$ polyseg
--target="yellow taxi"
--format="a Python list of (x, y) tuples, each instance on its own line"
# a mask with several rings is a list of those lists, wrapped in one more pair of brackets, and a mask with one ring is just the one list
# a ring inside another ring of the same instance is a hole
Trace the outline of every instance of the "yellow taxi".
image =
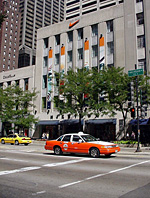
[(0, 141), (1, 141), (1, 145), (2, 144), (8, 143), (17, 145), (22, 144), (26, 145), (26, 146), (32, 142), (31, 139), (31, 138), (25, 136), (15, 133), (16, 134), (11, 134), (6, 137), (2, 137)]
[(88, 154), (92, 157), (99, 157), (101, 153), (102, 154), (108, 156), (109, 156), (112, 154), (117, 153), (120, 151), (120, 147), (116, 144), (99, 140), (89, 134), (85, 134), (82, 132), (78, 132), (80, 133), (72, 134), (66, 134), (61, 136), (55, 140), (47, 140), (46, 142), (45, 149), (48, 150), (53, 150), (56, 155), (59, 155), (63, 153), (63, 152), (83, 154)]

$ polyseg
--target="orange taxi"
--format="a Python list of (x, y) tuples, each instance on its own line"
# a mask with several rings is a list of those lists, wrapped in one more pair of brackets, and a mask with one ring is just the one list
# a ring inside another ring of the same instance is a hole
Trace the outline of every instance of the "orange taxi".
[(113, 143), (101, 141), (97, 139), (89, 134), (84, 134), (83, 132), (79, 132), (79, 133), (70, 134), (66, 134), (61, 136), (55, 140), (47, 140), (46, 142), (45, 149), (54, 151), (55, 154), (58, 155), (62, 154), (63, 152), (72, 153), (85, 154), (89, 154), (90, 156), (95, 158), (100, 156), (100, 154), (105, 154), (103, 155), (109, 156), (112, 154), (117, 153), (120, 151), (120, 147), (117, 145)]

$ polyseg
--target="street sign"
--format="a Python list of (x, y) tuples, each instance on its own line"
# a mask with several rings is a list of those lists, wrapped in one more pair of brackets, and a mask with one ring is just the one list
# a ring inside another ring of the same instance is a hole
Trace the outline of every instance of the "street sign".
[(136, 70), (132, 70), (128, 71), (128, 76), (131, 77), (138, 76), (139, 75), (143, 75), (144, 73), (143, 69), (134, 69)]

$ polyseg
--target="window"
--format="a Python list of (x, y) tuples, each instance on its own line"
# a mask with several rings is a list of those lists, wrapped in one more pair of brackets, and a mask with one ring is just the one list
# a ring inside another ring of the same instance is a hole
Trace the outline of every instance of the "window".
[(29, 79), (27, 78), (25, 79), (24, 80), (24, 90), (28, 90)]
[(113, 32), (113, 20), (109, 20), (111, 21), (107, 21), (107, 33)]
[(72, 62), (72, 51), (68, 51), (67, 60), (67, 62)]
[(16, 80), (15, 82), (16, 86), (19, 86), (19, 80)]
[(138, 60), (138, 68), (140, 68), (144, 70), (145, 72), (146, 70), (146, 60), (144, 59), (140, 59), (142, 60)]
[(141, 2), (143, 2), (143, 0), (136, 0), (136, 3)]
[(144, 17), (143, 13), (138, 13), (137, 16), (137, 25), (141, 25), (144, 24)]
[(7, 85), (10, 86), (11, 85), (11, 81), (7, 82)]
[(48, 48), (48, 38), (44, 38), (44, 49), (47, 48)]
[(71, 135), (66, 135), (63, 139), (63, 141), (71, 142), (70, 141)]
[(46, 109), (46, 97), (42, 97), (42, 109)]
[(114, 52), (114, 43), (112, 42), (108, 42), (107, 45), (107, 55), (113, 54)]
[(83, 58), (83, 48), (79, 49), (78, 50), (78, 60), (84, 59)]
[(94, 46), (92, 46), (92, 58), (95, 57), (99, 56), (98, 55), (98, 46), (96, 45)]
[(84, 39), (83, 38), (83, 29), (81, 28), (82, 29), (78, 29), (78, 40)]
[(92, 37), (99, 35), (98, 34), (98, 25), (96, 24), (97, 25), (92, 25)]
[(83, 140), (77, 135), (73, 135), (73, 140), (71, 141), (75, 142), (79, 142), (79, 140)]
[(58, 138), (57, 141), (62, 141), (63, 136), (62, 136)]
[(43, 67), (47, 67), (48, 65), (48, 56), (46, 56), (45, 58), (44, 56), (43, 63)]
[(72, 42), (73, 40), (73, 31), (69, 31), (71, 32), (68, 32), (68, 42)]
[(60, 56), (59, 54), (55, 54), (55, 65), (59, 64), (59, 60)]
[(43, 75), (43, 84), (42, 88), (44, 89), (47, 88), (47, 75)]
[(3, 88), (3, 83), (0, 83), (0, 88)]
[(145, 38), (143, 34), (142, 36), (138, 36), (137, 38), (137, 42), (138, 48), (144, 48), (145, 46)]
[(56, 35), (55, 38), (55, 45), (60, 45), (60, 35)]

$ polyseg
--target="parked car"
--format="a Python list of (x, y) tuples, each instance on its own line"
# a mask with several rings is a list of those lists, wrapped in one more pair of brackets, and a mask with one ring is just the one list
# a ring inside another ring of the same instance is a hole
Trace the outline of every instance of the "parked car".
[(11, 134), (6, 137), (2, 137), (1, 139), (1, 143), (3, 144), (8, 143), (17, 145), (22, 144), (26, 145), (26, 146), (32, 142), (31, 139), (31, 138), (25, 136), (15, 133), (16, 134)]
[(66, 134), (61, 136), (55, 140), (47, 140), (46, 142), (45, 149), (48, 150), (53, 150), (56, 155), (59, 155), (63, 153), (63, 152), (72, 153), (88, 154), (92, 157), (99, 157), (101, 153), (102, 154), (105, 154), (103, 155), (109, 156), (114, 153), (118, 153), (120, 151), (120, 147), (117, 145), (113, 143), (101, 141), (92, 136), (88, 134), (84, 134), (83, 132), (79, 132), (79, 133), (70, 134)]

